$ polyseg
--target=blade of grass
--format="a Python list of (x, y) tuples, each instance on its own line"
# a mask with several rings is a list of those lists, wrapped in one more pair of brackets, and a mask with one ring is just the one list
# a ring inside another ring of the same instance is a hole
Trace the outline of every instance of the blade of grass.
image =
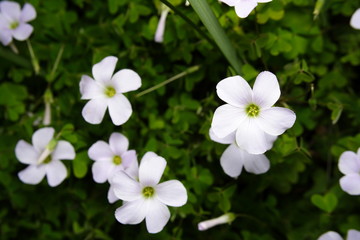
[(206, 0), (188, 0), (193, 8), (203, 23), (214, 39), (216, 43), (226, 58), (238, 74), (241, 74), (241, 63), (237, 57), (236, 52), (231, 43), (217, 19), (214, 14)]
[(17, 55), (11, 51), (5, 49), (0, 47), (0, 57), (5, 59), (18, 65), (26, 68), (31, 69), (32, 67), (31, 63), (26, 59), (18, 55)]

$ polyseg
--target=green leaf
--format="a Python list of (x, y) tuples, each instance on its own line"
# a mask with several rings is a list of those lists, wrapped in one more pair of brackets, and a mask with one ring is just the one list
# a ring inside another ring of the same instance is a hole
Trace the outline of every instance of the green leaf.
[(88, 168), (87, 164), (88, 160), (89, 159), (86, 151), (84, 151), (77, 154), (76, 157), (73, 162), (73, 169), (74, 175), (78, 178), (82, 178), (86, 175)]
[(337, 197), (332, 193), (328, 193), (324, 196), (322, 196), (318, 194), (314, 194), (311, 198), (311, 202), (316, 206), (322, 210), (328, 213), (330, 213), (336, 208), (338, 201)]
[(197, 14), (214, 39), (216, 43), (234, 69), (235, 69), (238, 74), (241, 74), (241, 64), (237, 57), (236, 52), (227, 36), (224, 31), (207, 2), (206, 0), (201, 1), (197, 0), (189, 0), (191, 5)]

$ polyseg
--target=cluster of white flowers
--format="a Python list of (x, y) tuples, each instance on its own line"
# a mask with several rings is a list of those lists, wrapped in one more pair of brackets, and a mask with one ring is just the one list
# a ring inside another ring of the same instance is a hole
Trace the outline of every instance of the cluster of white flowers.
[(17, 2), (7, 1), (2, 1), (0, 4), (0, 40), (5, 47), (11, 43), (13, 38), (17, 40), (22, 41), (28, 39), (32, 32), (33, 32), (33, 28), (28, 22), (36, 18), (36, 12), (34, 8), (30, 3), (26, 3), (22, 9), (21, 9), (19, 4)]
[[(330, 231), (320, 236), (317, 240), (344, 240), (338, 233), (333, 231)], [(359, 240), (360, 238), (360, 231), (353, 230), (349, 230), (347, 234), (347, 236), (346, 240)]]

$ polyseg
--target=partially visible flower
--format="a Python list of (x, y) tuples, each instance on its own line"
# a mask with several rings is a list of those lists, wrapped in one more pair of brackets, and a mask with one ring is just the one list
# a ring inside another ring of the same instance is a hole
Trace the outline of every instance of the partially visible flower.
[(264, 3), (272, 1), (273, 0), (219, 0), (232, 7), (235, 7), (235, 11), (237, 15), (241, 18), (246, 18), (257, 5), (259, 3)]
[(221, 139), (216, 136), (210, 128), (209, 134), (211, 139), (216, 142), (224, 144), (230, 144), (230, 146), (225, 150), (220, 158), (220, 163), (224, 171), (227, 175), (231, 177), (236, 178), (241, 174), (243, 167), (244, 167), (246, 171), (252, 173), (256, 174), (260, 174), (264, 173), (268, 171), (270, 167), (270, 162), (267, 157), (263, 154), (251, 154), (242, 149), (235, 144), (235, 132), (226, 137)]
[(113, 75), (114, 70), (118, 59), (114, 56), (110, 56), (105, 58), (100, 62), (94, 65), (92, 69), (93, 79), (87, 75), (83, 75), (80, 82), (80, 91), (82, 96), (81, 99), (90, 100), (84, 107), (82, 111), (82, 115), (86, 121), (92, 124), (99, 124), (103, 119), (107, 108), (109, 108), (109, 113), (113, 123), (116, 125), (120, 125), (126, 122), (130, 117), (132, 113), (132, 108), (130, 103), (123, 93), (136, 90), (141, 86), (141, 78), (137, 73), (129, 69), (123, 69), (117, 72)]
[(109, 144), (101, 140), (96, 142), (89, 148), (88, 152), (89, 158), (95, 161), (92, 166), (92, 171), (93, 177), (95, 182), (99, 183), (103, 183), (110, 179), (114, 174), (116, 172), (122, 170), (127, 170), (132, 164), (137, 163), (137, 158), (135, 150), (128, 150), (129, 142), (127, 138), (123, 135), (119, 133), (112, 133), (109, 139)]
[(58, 185), (67, 177), (67, 170), (64, 164), (59, 160), (71, 160), (75, 158), (75, 151), (72, 145), (68, 142), (62, 140), (58, 141), (53, 138), (54, 134), (54, 129), (49, 127), (37, 130), (32, 137), (32, 145), (23, 140), (19, 141), (16, 146), (15, 151), (16, 156), (20, 162), (29, 165), (27, 168), (19, 172), (18, 175), (21, 181), (28, 184), (39, 184), (46, 174), (48, 183), (52, 188)]
[(360, 30), (360, 8), (358, 8), (353, 14), (350, 20), (350, 25), (355, 29)]
[(340, 157), (338, 166), (340, 171), (341, 172), (346, 175), (340, 179), (340, 185), (342, 189), (346, 192), (351, 195), (360, 195), (360, 147), (357, 152), (358, 153), (355, 153), (351, 151), (346, 151), (342, 153)]
[(177, 180), (171, 180), (158, 184), (166, 166), (166, 160), (152, 152), (147, 152), (143, 157), (140, 163), (139, 170), (139, 181), (137, 181), (123, 171), (117, 172), (112, 180), (115, 185), (115, 196), (124, 201), (123, 205), (115, 211), (115, 216), (118, 221), (123, 224), (137, 224), (141, 222), (145, 219), (147, 229), (149, 233), (158, 233), (164, 228), (170, 217), (170, 213), (167, 206), (179, 207), (184, 205), (187, 201), (187, 193), (183, 184)]
[(235, 219), (235, 215), (232, 213), (227, 213), (219, 217), (200, 222), (198, 225), (198, 230), (200, 231), (204, 231), (208, 229), (221, 224), (230, 223)]
[(4, 46), (11, 44), (13, 38), (18, 39), (16, 40), (22, 41), (28, 39), (33, 31), (33, 27), (26, 22), (28, 22), (36, 18), (36, 12), (34, 8), (30, 3), (26, 3), (22, 9), (21, 9), (19, 4), (17, 2), (7, 1), (2, 1), (0, 4), (0, 40)]
[[(316, 240), (343, 240), (343, 239), (338, 233), (333, 231), (330, 231), (323, 234)], [(359, 240), (360, 238), (360, 231), (353, 230), (349, 230), (347, 234), (347, 240)]]
[(229, 77), (221, 81), (217, 85), (217, 93), (220, 98), (227, 103), (217, 108), (214, 114), (211, 127), (215, 135), (219, 138), (223, 138), (235, 132), (236, 136), (236, 145), (251, 154), (262, 154), (271, 148), (276, 137), (284, 132), (294, 124), (296, 117), (295, 113), (290, 109), (279, 107), (272, 107), (280, 96), (280, 89), (278, 81), (275, 75), (267, 71), (263, 71), (257, 77), (252, 90), (249, 84), (240, 76)]
[(168, 14), (170, 10), (166, 5), (162, 4), (162, 9), (161, 14), (156, 31), (154, 40), (155, 42), (162, 43), (163, 41), (164, 34), (166, 23), (166, 19)]

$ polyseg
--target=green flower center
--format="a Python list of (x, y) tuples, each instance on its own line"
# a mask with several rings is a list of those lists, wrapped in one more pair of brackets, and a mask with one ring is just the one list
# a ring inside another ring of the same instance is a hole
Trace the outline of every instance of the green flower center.
[(254, 117), (258, 116), (260, 112), (260, 108), (256, 105), (255, 104), (251, 104), (246, 107), (246, 112), (249, 117)]
[(45, 160), (41, 163), (46, 164), (47, 164), (51, 162), (51, 159), (52, 161), (50, 154), (49, 156), (45, 158)]
[(12, 22), (10, 25), (10, 29), (15, 29), (19, 26), (19, 22), (15, 21), (16, 22)]
[(143, 187), (142, 193), (145, 198), (149, 198), (153, 196), (155, 192), (154, 188), (149, 186), (148, 186), (144, 188)]
[(109, 86), (105, 89), (105, 94), (109, 97), (111, 98), (112, 97), (116, 94), (116, 91), (113, 87)]
[(113, 163), (116, 165), (120, 165), (122, 162), (122, 158), (119, 156), (117, 155), (113, 157)]

